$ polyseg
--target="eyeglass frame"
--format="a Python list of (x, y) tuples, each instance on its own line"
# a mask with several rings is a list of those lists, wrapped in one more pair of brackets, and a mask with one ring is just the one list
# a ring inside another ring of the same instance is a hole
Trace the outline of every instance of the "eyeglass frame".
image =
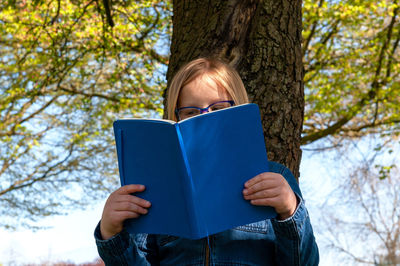
[(231, 108), (232, 106), (236, 105), (235, 104), (233, 100), (230, 100), (226, 101), (219, 101), (211, 104), (207, 107), (203, 108), (192, 106), (190, 106), (178, 108), (175, 109), (175, 114), (179, 122), (179, 120), (181, 120), (179, 116), (179, 111), (183, 110), (184, 109), (193, 108), (198, 110), (200, 111), (199, 115), (200, 114), (211, 112), (209, 110), (210, 107), (219, 103), (229, 103)]

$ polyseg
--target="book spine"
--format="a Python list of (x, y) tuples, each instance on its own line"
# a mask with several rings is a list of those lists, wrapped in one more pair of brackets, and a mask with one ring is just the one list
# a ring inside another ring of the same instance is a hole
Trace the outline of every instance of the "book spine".
[(120, 165), (119, 166), (119, 170), (121, 182), (121, 186), (124, 186), (126, 183), (124, 172), (123, 150), (123, 133), (122, 129), (118, 129), (116, 133), (116, 142), (117, 150), (119, 150), (119, 152), (117, 152), (118, 160)]
[(179, 143), (181, 153), (184, 163), (185, 171), (186, 175), (182, 181), (186, 189), (184, 189), (185, 197), (187, 200), (187, 207), (188, 219), (190, 222), (192, 236), (197, 238), (200, 234), (197, 211), (194, 199), (195, 192), (195, 188), (191, 171), (184, 144), (181, 132), (178, 123), (176, 123), (175, 126)]

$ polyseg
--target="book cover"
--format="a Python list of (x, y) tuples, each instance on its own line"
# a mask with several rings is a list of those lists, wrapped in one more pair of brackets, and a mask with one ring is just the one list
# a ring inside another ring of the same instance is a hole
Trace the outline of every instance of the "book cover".
[(138, 233), (165, 234), (194, 239), (205, 237), (238, 226), (269, 218), (275, 217), (276, 213), (272, 207), (253, 206), (243, 198), (242, 192), (245, 182), (260, 173), (268, 171), (267, 156), (258, 105), (253, 104), (244, 104), (196, 116), (179, 122), (151, 119), (126, 119), (114, 121), (114, 126), (121, 184), (144, 184), (147, 190), (136, 195), (153, 203), (148, 213), (136, 219), (131, 219), (126, 222), (126, 227), (129, 232)]

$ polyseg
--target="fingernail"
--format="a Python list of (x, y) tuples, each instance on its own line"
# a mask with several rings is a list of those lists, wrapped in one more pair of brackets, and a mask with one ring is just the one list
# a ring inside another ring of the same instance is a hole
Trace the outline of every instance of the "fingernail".
[(247, 188), (246, 190), (245, 188), (243, 191), (244, 194), (247, 194), (248, 192)]

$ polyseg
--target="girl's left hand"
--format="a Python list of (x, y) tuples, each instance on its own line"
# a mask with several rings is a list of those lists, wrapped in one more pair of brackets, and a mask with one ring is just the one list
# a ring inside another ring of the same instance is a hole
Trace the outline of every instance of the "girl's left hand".
[(245, 199), (250, 201), (252, 205), (269, 206), (274, 207), (276, 212), (278, 213), (278, 218), (282, 220), (289, 218), (293, 215), (297, 207), (297, 198), (285, 178), (281, 175), (276, 173), (270, 172), (264, 172), (247, 181), (244, 186), (243, 194)]

